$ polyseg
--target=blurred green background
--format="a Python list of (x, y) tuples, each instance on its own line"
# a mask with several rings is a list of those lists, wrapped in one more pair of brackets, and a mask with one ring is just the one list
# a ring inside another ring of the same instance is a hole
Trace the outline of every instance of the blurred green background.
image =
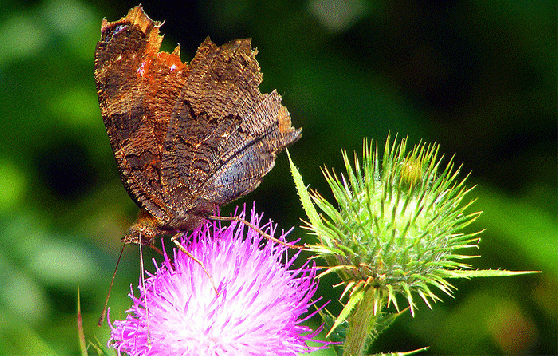
[[(406, 351), (430, 345), (426, 354), (557, 354), (557, 301), (558, 279), (557, 228), (556, 1), (363, 1), (359, 0), (247, 1), (143, 1), (144, 9), (153, 20), (166, 21), (161, 31), (166, 35), (163, 47), (168, 51), (180, 42), (183, 61), (190, 60), (199, 44), (209, 35), (218, 45), (236, 38), (252, 38), (264, 76), (262, 93), (276, 88), (290, 111), (294, 126), (303, 127), (303, 137), (290, 151), (307, 184), (325, 194), (327, 190), (319, 166), (342, 168), (340, 150), (360, 151), (364, 136), (383, 142), (390, 132), (417, 142), (421, 139), (438, 142), (446, 157), (453, 155), (465, 172), (472, 172), (470, 184), (478, 184), (476, 209), (485, 211), (472, 229), (486, 229), (474, 267), (543, 271), (538, 275), (458, 281), (455, 299), (445, 297), (430, 310), (422, 304), (414, 319), (405, 314), (376, 342), (373, 352)], [(44, 1), (0, 1), (0, 103), (2, 107), (0, 153), (0, 354), (69, 355), (79, 353), (76, 322), (77, 294), (80, 289), (86, 339), (104, 346), (108, 337), (108, 326), (96, 327), (123, 236), (138, 211), (122, 186), (99, 111), (93, 77), (93, 54), (103, 16), (112, 22), (124, 16), (137, 2), (119, 1), (48, 0)], [(257, 208), (285, 228), (299, 224), (302, 213), (288, 169), (284, 153), (260, 187), (243, 201), (257, 201)], [(137, 282), (140, 273), (138, 247), (128, 248), (120, 265), (110, 303), (112, 318), (122, 318), (128, 305), (129, 284)], [(327, 287), (336, 280), (325, 280), (320, 288), (326, 300), (338, 298), (341, 291)], [(145, 251), (147, 267), (155, 253)], [(293, 238), (306, 233), (296, 228)]]

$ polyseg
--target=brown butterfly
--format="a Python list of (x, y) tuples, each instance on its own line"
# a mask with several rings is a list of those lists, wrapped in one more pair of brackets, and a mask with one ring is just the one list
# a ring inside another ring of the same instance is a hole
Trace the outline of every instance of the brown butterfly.
[(130, 10), (126, 17), (114, 22), (102, 21), (102, 35), (95, 52), (95, 78), (101, 112), (124, 185), (128, 193), (141, 209), (138, 219), (131, 227), (123, 239), (125, 243), (152, 245), (155, 237), (161, 234), (173, 234), (196, 227), (219, 207), (254, 190), (274, 165), (276, 156), (280, 151), (300, 138), (301, 130), (292, 128), (289, 114), (277, 92), (262, 95), (258, 88), (263, 78), (249, 40), (236, 40), (219, 47), (206, 38), (189, 65), (180, 61), (179, 45), (172, 53), (158, 52), (163, 36), (158, 34), (162, 23), (152, 21), (138, 5)]

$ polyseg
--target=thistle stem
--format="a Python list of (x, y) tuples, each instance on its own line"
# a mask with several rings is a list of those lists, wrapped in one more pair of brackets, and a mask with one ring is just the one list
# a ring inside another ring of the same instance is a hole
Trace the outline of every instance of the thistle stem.
[(343, 356), (358, 356), (365, 355), (369, 345), (373, 340), (373, 336), (378, 334), (374, 332), (377, 322), (377, 318), (381, 310), (383, 303), (383, 297), (380, 289), (371, 287), (365, 293), (363, 298), (355, 309), (353, 313), (348, 319), (349, 323), (349, 327), (344, 345), (344, 351)]

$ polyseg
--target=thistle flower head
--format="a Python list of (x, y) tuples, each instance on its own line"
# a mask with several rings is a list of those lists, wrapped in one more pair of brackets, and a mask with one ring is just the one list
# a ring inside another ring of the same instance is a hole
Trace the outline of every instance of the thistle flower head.
[(406, 138), (398, 144), (388, 138), (382, 159), (372, 145), (364, 142), (362, 164), (355, 153), (354, 164), (343, 152), (346, 174), (339, 175), (325, 168), (323, 172), (336, 200), (335, 206), (317, 192), (311, 193), (305, 207), (309, 220), (309, 228), (318, 236), (320, 243), (311, 248), (320, 256), (325, 258), (329, 266), (327, 273), (334, 271), (340, 275), (350, 296), (363, 295), (367, 288), (375, 288), (380, 294), (397, 307), (396, 296), (401, 293), (407, 300), (412, 313), (414, 309), (413, 292), (418, 293), (427, 305), (439, 298), (431, 291), (430, 286), (435, 286), (451, 296), (453, 287), (447, 280), (449, 271), (469, 267), (457, 261), (467, 257), (456, 254), (456, 250), (476, 246), (478, 233), (462, 233), (458, 231), (476, 219), (479, 213), (465, 214), (468, 203), (463, 204), (464, 197), (470, 191), (464, 185), (464, 180), (458, 179), (459, 169), (455, 170), (452, 160), (444, 167), (438, 157), (438, 146), (434, 144), (428, 145), (421, 143), (408, 152)]
[[(108, 346), (131, 355), (294, 355), (316, 349), (306, 345), (306, 341), (313, 340), (317, 332), (301, 324), (313, 303), (311, 298), (316, 290), (315, 269), (307, 264), (300, 268), (291, 268), (296, 257), (287, 258), (286, 247), (271, 243), (263, 244), (259, 234), (239, 223), (223, 227), (217, 222), (209, 222), (182, 239), (181, 243), (190, 253), (201, 261), (217, 285), (219, 295), (216, 294), (207, 275), (197, 263), (180, 251), (173, 250), (173, 259), (166, 252), (164, 261), (159, 265), (155, 264), (157, 271), (145, 279), (145, 285), (139, 287), (140, 297), (135, 297), (130, 293), (133, 303), (125, 320), (118, 320), (111, 324), (111, 339)], [(270, 222), (260, 227), (261, 216), (252, 211), (251, 222), (273, 237), (275, 226)], [(284, 240), (286, 233), (279, 238)]]

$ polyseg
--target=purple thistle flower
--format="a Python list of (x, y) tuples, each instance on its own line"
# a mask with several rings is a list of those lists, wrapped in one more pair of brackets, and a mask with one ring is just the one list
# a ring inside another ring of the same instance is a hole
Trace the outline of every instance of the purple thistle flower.
[[(197, 263), (180, 251), (173, 249), (174, 259), (169, 258), (165, 250), (165, 261), (159, 265), (155, 264), (157, 271), (152, 275), (148, 273), (144, 287), (139, 287), (141, 295), (137, 298), (130, 294), (133, 302), (125, 320), (118, 320), (111, 324), (111, 337), (108, 346), (131, 355), (295, 355), (300, 352), (310, 352), (323, 347), (308, 347), (305, 342), (314, 340), (319, 330), (313, 331), (308, 327), (300, 324), (314, 314), (303, 317), (314, 303), (310, 300), (317, 288), (315, 267), (305, 264), (302, 268), (289, 270), (298, 254), (281, 264), (282, 259), (287, 258), (286, 247), (268, 242), (261, 248), (263, 237), (249, 228), (245, 239), (245, 224), (235, 223), (223, 227), (217, 222), (207, 222), (181, 241), (184, 247), (203, 263), (215, 282), (219, 292), (218, 297), (208, 277)], [(259, 228), (273, 236), (276, 227), (270, 222)], [(252, 210), (251, 222), (258, 227), (262, 218)], [(279, 239), (286, 239), (284, 233)], [(245, 214), (244, 208), (240, 216)]]

